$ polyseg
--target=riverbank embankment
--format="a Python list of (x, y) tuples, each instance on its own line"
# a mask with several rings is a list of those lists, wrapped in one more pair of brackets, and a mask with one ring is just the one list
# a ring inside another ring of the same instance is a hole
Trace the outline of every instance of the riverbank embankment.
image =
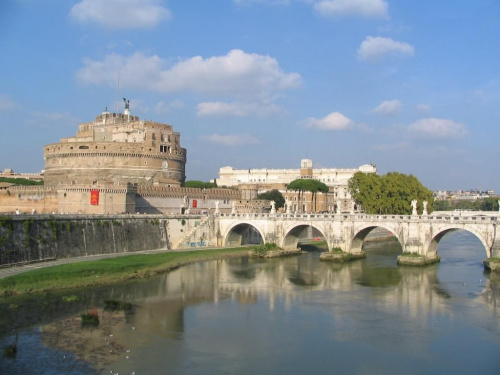
[(149, 252), (132, 255), (107, 257), (99, 260), (78, 258), (70, 259), (71, 263), (58, 265), (49, 263), (41, 264), (35, 269), (0, 279), (0, 296), (5, 296), (17, 294), (34, 293), (85, 287), (91, 287), (112, 284), (134, 279), (141, 279), (172, 270), (187, 264), (195, 262), (219, 259), (235, 256), (248, 255), (248, 248), (223, 248), (221, 249), (213, 249), (189, 251), (163, 251)]

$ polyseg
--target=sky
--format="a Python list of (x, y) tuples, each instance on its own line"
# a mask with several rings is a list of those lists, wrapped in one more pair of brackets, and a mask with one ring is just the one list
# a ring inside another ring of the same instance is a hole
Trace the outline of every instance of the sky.
[(91, 121), (104, 110), (123, 112), (123, 98), (129, 99), (131, 113), (143, 119), (171, 124), (181, 135), (181, 146), (187, 149), (186, 180), (209, 180), (218, 177), (219, 168), (300, 168), (300, 159), (312, 158), (314, 168), (356, 168), (364, 164), (375, 164), (380, 175), (390, 172), (412, 174), (431, 190), (475, 189), (500, 191), (500, 123), (500, 0), (487, 0), (151, 0), (1, 0), (0, 11), (0, 169), (11, 168), (16, 172), (39, 172), (44, 168), (43, 146), (75, 135), (79, 123)]

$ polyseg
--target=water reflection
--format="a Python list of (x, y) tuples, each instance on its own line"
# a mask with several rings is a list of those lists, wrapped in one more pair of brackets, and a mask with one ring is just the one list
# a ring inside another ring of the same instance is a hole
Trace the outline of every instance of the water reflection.
[[(395, 265), (400, 250), (395, 243), (377, 243), (365, 246), (368, 256), (365, 260), (344, 264), (321, 262), (317, 253), (287, 258), (264, 260), (244, 257), (196, 263), (148, 280), (85, 291), (86, 301), (62, 304), (60, 294), (39, 302), (57, 305), (38, 317), (42, 322), (34, 328), (19, 330), (19, 353), (15, 361), (4, 359), (0, 365), (0, 373), (15, 373), (26, 369), (26, 364), (43, 352), (50, 352), (42, 366), (54, 373), (90, 373), (95, 372), (112, 373), (214, 373), (272, 371), (277, 373), (311, 371), (304, 363), (314, 363), (322, 372), (334, 368), (352, 373), (436, 372), (442, 360), (459, 355), (457, 370), (478, 367), (474, 360), (467, 361), (464, 348), (452, 353), (446, 352), (460, 340), (468, 340), (476, 345), (473, 355), (482, 360), (479, 368), (488, 369), (500, 343), (498, 305), (500, 279), (494, 275), (484, 275), (480, 265), (480, 259), (472, 260), (466, 256), (475, 243), (470, 238), (461, 236), (449, 243), (443, 241), (442, 253), (443, 263), (423, 268), (399, 267)], [(80, 312), (95, 308), (100, 318), (99, 328), (92, 330), (80, 328)], [(133, 309), (125, 311), (104, 311), (105, 299), (132, 302)], [(23, 304), (32, 307), (34, 302), (20, 302), (16, 316), (29, 316), (22, 312)], [(2, 345), (13, 340), (12, 334), (2, 337)], [(3, 300), (4, 311), (9, 300)]]

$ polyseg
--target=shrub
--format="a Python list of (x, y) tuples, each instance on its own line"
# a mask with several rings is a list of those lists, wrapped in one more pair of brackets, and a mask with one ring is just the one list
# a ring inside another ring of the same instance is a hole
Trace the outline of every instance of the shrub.
[(263, 243), (259, 245), (254, 247), (253, 250), (254, 254), (261, 256), (265, 255), (266, 254), (270, 251), (272, 251), (278, 249), (278, 248), (277, 244), (273, 243)]

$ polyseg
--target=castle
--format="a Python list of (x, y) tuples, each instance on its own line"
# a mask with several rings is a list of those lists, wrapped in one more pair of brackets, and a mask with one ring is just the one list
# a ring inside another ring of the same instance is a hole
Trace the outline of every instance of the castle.
[(131, 116), (127, 107), (124, 114), (104, 112), (96, 117), (93, 122), (79, 124), (77, 133), (75, 137), (63, 138), (59, 143), (49, 144), (44, 147), (44, 157), (45, 165), (44, 182), (45, 186), (58, 185), (95, 185), (106, 186), (120, 184), (132, 183), (138, 186), (169, 186), (176, 187), (183, 186), (185, 179), (186, 149), (180, 146), (180, 134), (174, 131), (171, 125), (156, 122), (140, 120), (137, 116)]

